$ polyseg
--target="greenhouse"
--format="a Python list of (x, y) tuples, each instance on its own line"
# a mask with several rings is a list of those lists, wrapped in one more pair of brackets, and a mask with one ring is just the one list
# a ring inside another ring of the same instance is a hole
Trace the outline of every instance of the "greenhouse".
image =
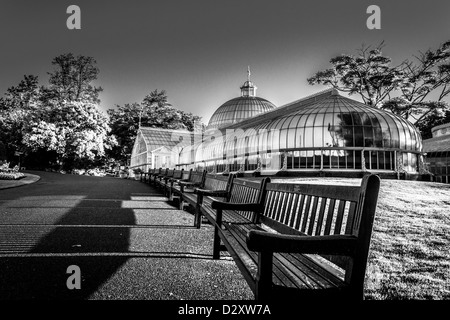
[(157, 128), (139, 127), (133, 148), (130, 163), (130, 169), (140, 169), (144, 171), (153, 168), (160, 168), (175, 167), (179, 162), (179, 154), (185, 147), (190, 148), (193, 143), (193, 135), (191, 132), (184, 130), (174, 130)]
[(370, 171), (404, 173), (418, 173), (423, 165), (421, 136), (417, 129), (408, 121), (393, 114), (339, 95), (336, 90), (327, 90), (317, 94), (259, 114), (244, 120), (228, 120), (231, 124), (223, 125), (216, 129), (210, 124), (201, 144), (195, 146), (195, 152), (181, 152), (185, 168), (205, 169), (211, 172), (231, 172), (272, 174), (280, 172), (312, 172), (316, 171), (357, 172)]
[(423, 143), (429, 170), (434, 176), (435, 182), (450, 183), (450, 123), (446, 124), (434, 127), (432, 130), (433, 137), (430, 139), (424, 140)]

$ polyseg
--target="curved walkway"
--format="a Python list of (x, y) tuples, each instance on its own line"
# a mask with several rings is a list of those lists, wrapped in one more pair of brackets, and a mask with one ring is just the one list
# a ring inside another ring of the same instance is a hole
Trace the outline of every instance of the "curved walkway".
[(12, 188), (29, 184), (39, 181), (40, 177), (39, 175), (33, 174), (28, 172), (24, 172), (25, 176), (25, 177), (18, 180), (0, 180), (0, 190), (5, 189)]

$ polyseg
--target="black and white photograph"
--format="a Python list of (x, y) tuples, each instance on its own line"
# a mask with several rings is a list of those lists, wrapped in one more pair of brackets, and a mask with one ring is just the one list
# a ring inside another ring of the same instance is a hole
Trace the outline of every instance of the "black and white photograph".
[(25, 301), (140, 301), (159, 310), (159, 315), (182, 318), (272, 317), (337, 308), (359, 315), (353, 307), (398, 301), (450, 301), (450, 1), (364, 0), (195, 0), (63, 1), (0, 0), (0, 305)]

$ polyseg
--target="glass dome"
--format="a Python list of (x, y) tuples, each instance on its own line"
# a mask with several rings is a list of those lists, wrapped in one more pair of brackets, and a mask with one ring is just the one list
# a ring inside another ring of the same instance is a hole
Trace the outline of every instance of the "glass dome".
[(206, 130), (219, 129), (232, 124), (240, 122), (243, 120), (253, 117), (257, 115), (274, 109), (276, 107), (269, 101), (260, 97), (246, 96), (235, 98), (228, 101), (221, 105), (214, 113), (210, 119)]
[[(264, 161), (272, 161), (271, 170), (327, 170), (385, 170), (399, 172), (417, 172), (422, 151), (422, 140), (419, 132), (410, 122), (389, 112), (369, 106), (354, 100), (340, 96), (335, 90), (328, 90), (319, 94), (302, 99), (233, 125), (229, 125), (226, 129), (234, 129), (234, 134), (228, 134), (220, 139), (206, 137), (197, 158), (209, 166), (216, 166), (217, 172), (227, 166), (234, 170), (249, 171), (264, 168)], [(278, 157), (279, 161), (273, 166), (273, 159)]]
[(338, 95), (332, 95), (320, 102), (305, 106), (295, 111), (280, 115), (257, 127), (257, 129), (275, 130), (279, 131), (279, 141), (272, 141), (271, 148), (275, 149), (322, 148), (333, 148), (337, 147), (348, 148), (367, 148), (398, 149), (406, 151), (421, 151), (422, 143), (420, 135), (416, 128), (408, 121), (393, 114)]
[(270, 101), (256, 96), (256, 91), (257, 87), (250, 80), (250, 71), (248, 68), (248, 78), (240, 88), (241, 90), (241, 96), (230, 100), (221, 105), (214, 113), (211, 118), (206, 129), (210, 131), (228, 126), (256, 116), (276, 108)]

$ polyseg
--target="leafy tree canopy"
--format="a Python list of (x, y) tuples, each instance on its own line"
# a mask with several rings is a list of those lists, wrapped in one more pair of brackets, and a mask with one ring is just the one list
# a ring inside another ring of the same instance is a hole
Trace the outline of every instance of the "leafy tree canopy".
[[(68, 168), (81, 161), (91, 161), (100, 159), (105, 157), (105, 150), (117, 144), (114, 136), (110, 135), (109, 118), (98, 109), (100, 87), (94, 87), (93, 82), (97, 77), (99, 71), (93, 58), (80, 55), (76, 57), (70, 53), (58, 56), (51, 61), (55, 68), (50, 74), (49, 85), (45, 86), (39, 86), (38, 77), (31, 75), (26, 75), (17, 86), (10, 87), (0, 101), (0, 152), (2, 157), (13, 158), (14, 151), (21, 151), (25, 153), (25, 162), (28, 160), (37, 166), (44, 167), (50, 163), (58, 163)], [(44, 162), (35, 161), (37, 157)]]
[(119, 145), (111, 150), (111, 156), (117, 159), (124, 160), (130, 157), (137, 132), (140, 123), (142, 127), (149, 127), (169, 129), (185, 129), (190, 131), (194, 131), (194, 124), (200, 122), (201, 118), (190, 113), (175, 108), (169, 104), (166, 92), (164, 90), (160, 91), (156, 89), (145, 96), (141, 104), (138, 103), (126, 104), (107, 111), (110, 118), (112, 132), (117, 138)]
[(48, 73), (50, 77), (49, 81), (50, 85), (50, 89), (54, 91), (54, 95), (61, 101), (77, 101), (82, 100), (91, 103), (100, 103), (99, 94), (103, 89), (100, 87), (95, 87), (93, 83), (97, 78), (99, 71), (94, 58), (80, 55), (75, 57), (72, 53), (58, 55), (52, 60), (52, 64), (56, 69), (52, 72)]
[(392, 61), (389, 57), (383, 56), (382, 51), (383, 43), (375, 48), (364, 46), (355, 55), (343, 54), (329, 60), (333, 68), (318, 72), (307, 80), (311, 85), (320, 84), (330, 86), (342, 92), (346, 92), (350, 94), (358, 94), (366, 104), (388, 110), (414, 123), (421, 131), (422, 135), (426, 137), (430, 135), (431, 124), (443, 121), (446, 111), (450, 110), (446, 98), (450, 93), (450, 41), (442, 43), (436, 50), (430, 49), (416, 56), (414, 61), (406, 60), (398, 66), (391, 66)]

